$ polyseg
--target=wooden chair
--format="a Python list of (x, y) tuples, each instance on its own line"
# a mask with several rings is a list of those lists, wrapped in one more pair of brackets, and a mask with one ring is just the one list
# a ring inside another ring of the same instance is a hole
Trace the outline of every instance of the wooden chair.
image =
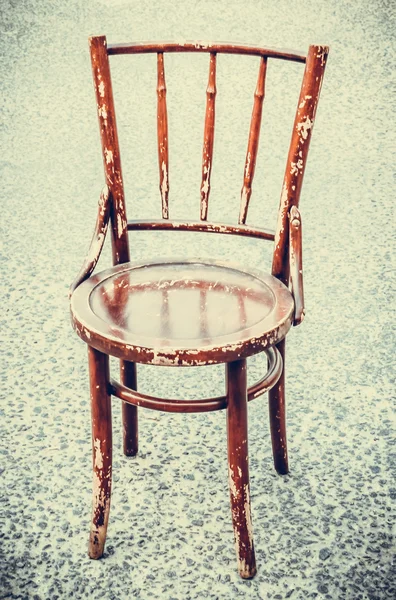
[[(78, 276), (71, 286), (71, 310), (73, 326), (80, 337), (88, 346), (92, 416), (93, 460), (93, 509), (89, 548), (90, 558), (99, 558), (103, 554), (110, 507), (112, 463), (111, 395), (122, 399), (125, 456), (134, 456), (138, 450), (138, 406), (169, 412), (199, 412), (226, 409), (227, 421), (230, 496), (239, 572), (244, 579), (253, 577), (256, 571), (249, 492), (247, 402), (268, 391), (271, 435), (275, 468), (280, 475), (288, 472), (285, 413), (285, 337), (291, 326), (301, 323), (304, 313), (301, 237), (301, 218), (298, 205), (316, 109), (328, 52), (328, 47), (311, 45), (307, 54), (257, 47), (218, 43), (137, 43), (108, 45), (104, 36), (89, 38), (106, 182), (100, 197), (97, 221), (88, 255)], [(162, 219), (147, 221), (127, 220), (109, 62), (109, 55), (156, 53), (158, 70), (158, 149)], [(209, 77), (204, 134), (202, 176), (200, 192), (200, 220), (188, 222), (170, 221), (168, 203), (168, 136), (164, 55), (168, 52), (207, 52), (209, 56)], [(238, 225), (207, 222), (214, 141), (216, 84), (216, 56), (220, 53), (259, 56), (259, 70), (248, 141)], [(256, 161), (264, 95), (267, 60), (281, 59), (306, 63), (282, 188), (276, 232), (250, 226), (246, 222)], [(254, 237), (274, 242), (272, 274), (256, 273), (219, 261), (156, 261), (150, 264), (130, 262), (128, 232), (137, 230), (197, 231)], [(136, 363), (176, 366), (190, 366), (226, 363), (226, 396), (201, 400), (180, 400), (159, 398), (137, 393)], [(257, 384), (247, 389), (246, 358), (263, 351), (268, 357), (268, 371)], [(102, 249), (109, 222), (112, 236), (113, 268), (91, 276)], [(109, 355), (119, 357), (121, 364), (120, 383), (109, 377)]]

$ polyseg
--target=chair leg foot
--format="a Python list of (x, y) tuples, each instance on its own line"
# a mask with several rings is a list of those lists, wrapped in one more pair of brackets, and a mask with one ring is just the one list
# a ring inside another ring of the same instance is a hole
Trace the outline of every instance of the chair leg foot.
[(252, 530), (249, 482), (248, 447), (247, 394), (246, 360), (239, 360), (226, 365), (227, 381), (227, 433), (230, 495), (233, 526), (239, 573), (242, 578), (251, 579), (256, 573), (256, 566)]
[(283, 340), (276, 345), (283, 359), (283, 365), (282, 374), (278, 382), (269, 392), (269, 407), (270, 425), (272, 444), (274, 464), (276, 471), (280, 474), (285, 474), (289, 473), (286, 431), (285, 385), (285, 340)]
[[(123, 451), (125, 456), (135, 456), (138, 452), (138, 408), (135, 406), (123, 401), (122, 406), (123, 434)], [(137, 390), (137, 383), (136, 364), (134, 363), (121, 360), (120, 363), (120, 369), (121, 383), (133, 390)]]
[(88, 553), (90, 558), (97, 559), (103, 555), (106, 537), (110, 507), (112, 474), (112, 432), (111, 409), (111, 397), (108, 392), (109, 374), (109, 360), (108, 356), (88, 346), (92, 423), (93, 467), (93, 487), (92, 518)]

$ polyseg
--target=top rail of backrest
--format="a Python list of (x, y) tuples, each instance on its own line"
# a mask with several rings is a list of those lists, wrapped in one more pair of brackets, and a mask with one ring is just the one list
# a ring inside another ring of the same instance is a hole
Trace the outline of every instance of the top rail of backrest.
[(107, 55), (135, 54), (174, 52), (203, 52), (258, 56), (263, 57), (275, 58), (304, 63), (306, 62), (306, 53), (285, 49), (266, 48), (247, 45), (223, 43), (217, 42), (201, 42), (184, 41), (182, 42), (153, 42), (108, 44), (107, 49)]

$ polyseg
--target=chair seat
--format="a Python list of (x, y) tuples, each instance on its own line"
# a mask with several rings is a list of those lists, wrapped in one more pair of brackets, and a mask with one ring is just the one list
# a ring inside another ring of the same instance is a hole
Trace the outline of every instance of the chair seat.
[(291, 293), (279, 280), (268, 274), (246, 271), (237, 266), (208, 260), (173, 260), (141, 264), (128, 262), (101, 272), (89, 278), (76, 289), (71, 300), (71, 308), (73, 325), (78, 334), (86, 343), (100, 351), (129, 361), (161, 365), (189, 366), (228, 362), (252, 355), (280, 341), (290, 329), (294, 308), (294, 303)]

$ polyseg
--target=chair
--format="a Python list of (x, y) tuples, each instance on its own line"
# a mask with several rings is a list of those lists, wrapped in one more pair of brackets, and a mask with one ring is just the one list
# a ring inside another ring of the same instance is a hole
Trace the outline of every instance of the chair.
[[(149, 43), (107, 44), (105, 36), (89, 38), (99, 121), (106, 184), (100, 196), (97, 220), (89, 252), (81, 270), (70, 289), (72, 324), (78, 335), (88, 346), (92, 419), (93, 459), (93, 510), (88, 555), (95, 560), (103, 555), (110, 508), (112, 461), (111, 395), (121, 398), (124, 430), (123, 448), (126, 457), (138, 453), (138, 406), (168, 412), (198, 412), (226, 409), (230, 499), (239, 573), (244, 578), (252, 578), (256, 572), (249, 492), (247, 403), (265, 392), (269, 392), (270, 425), (275, 469), (280, 475), (288, 472), (285, 412), (285, 337), (291, 326), (301, 323), (304, 313), (301, 237), (301, 217), (298, 207), (301, 188), (328, 50), (325, 46), (310, 45), (307, 54), (258, 47), (218, 43)], [(109, 62), (109, 55), (156, 53), (158, 73), (157, 98), (159, 171), (162, 219), (141, 221), (127, 220)], [(168, 52), (209, 53), (209, 77), (205, 120), (199, 220), (186, 222), (169, 220), (168, 135), (164, 55)], [(207, 222), (213, 159), (216, 85), (216, 57), (218, 53), (256, 56), (260, 64), (249, 135), (238, 223), (234, 225)], [(292, 134), (280, 202), (276, 232), (246, 225), (257, 154), (268, 58), (306, 63)], [(195, 231), (254, 237), (274, 242), (272, 273), (251, 272), (237, 266), (214, 260), (156, 261), (149, 264), (130, 262), (128, 232), (137, 230)], [(191, 366), (225, 363), (226, 396), (197, 400), (177, 400), (148, 396), (137, 391), (136, 363), (172, 366)], [(268, 371), (259, 382), (247, 389), (246, 358), (260, 352), (266, 352)], [(102, 249), (109, 222), (111, 227), (113, 267), (92, 276)], [(120, 359), (120, 383), (109, 377), (109, 354)]]

